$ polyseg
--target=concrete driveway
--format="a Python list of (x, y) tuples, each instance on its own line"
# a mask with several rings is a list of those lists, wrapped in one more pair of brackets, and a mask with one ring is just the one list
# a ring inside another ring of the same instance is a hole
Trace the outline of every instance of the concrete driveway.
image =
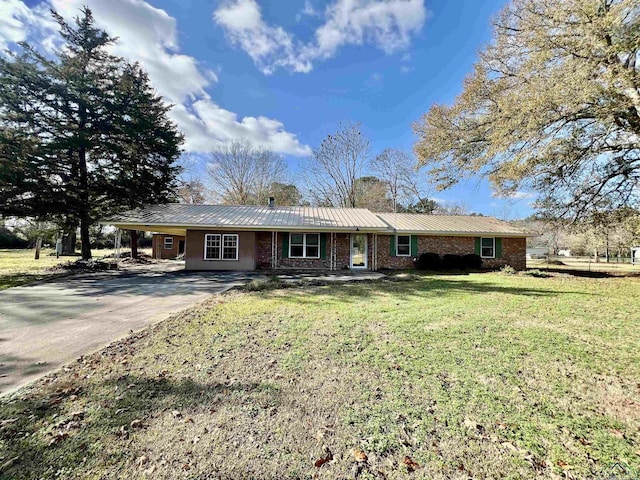
[(11, 288), (0, 292), (0, 395), (6, 394), (84, 354), (91, 352), (129, 333), (161, 320), (214, 294), (223, 292), (235, 286), (246, 283), (252, 276), (233, 272), (131, 271), (93, 274), (64, 278), (27, 286)]

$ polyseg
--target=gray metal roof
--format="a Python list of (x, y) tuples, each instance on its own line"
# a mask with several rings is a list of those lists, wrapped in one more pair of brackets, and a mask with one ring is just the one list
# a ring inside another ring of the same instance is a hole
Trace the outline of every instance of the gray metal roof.
[(364, 230), (383, 231), (388, 229), (388, 225), (367, 209), (351, 209), (315, 207), (288, 207), (209, 205), (164, 204), (129, 211), (106, 220), (103, 222), (118, 226), (137, 225), (142, 226), (207, 227), (253, 229), (341, 229), (348, 230), (358, 228)]
[(449, 234), (458, 235), (464, 234), (485, 235), (493, 235), (498, 234), (508, 236), (531, 236), (536, 235), (521, 228), (516, 227), (506, 222), (491, 217), (458, 215), (436, 215), (401, 213), (375, 213), (378, 217), (385, 221), (391, 228), (398, 232), (411, 233)]
[(257, 230), (307, 230), (344, 231), (358, 230), (385, 233), (403, 233), (445, 235), (497, 235), (519, 237), (536, 235), (492, 217), (432, 215), (400, 213), (372, 213), (368, 209), (313, 207), (202, 205), (176, 204), (164, 204), (151, 206), (125, 212), (107, 219), (101, 222), (123, 228), (133, 228), (168, 233), (183, 234), (187, 228), (211, 228)]

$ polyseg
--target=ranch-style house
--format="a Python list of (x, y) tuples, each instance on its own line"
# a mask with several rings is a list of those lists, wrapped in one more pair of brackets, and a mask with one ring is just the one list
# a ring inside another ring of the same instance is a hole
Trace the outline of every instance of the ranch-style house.
[(413, 268), (416, 257), (425, 252), (461, 255), (475, 253), (481, 256), (483, 268), (498, 268), (505, 265), (524, 270), (526, 262), (526, 237), (532, 234), (492, 217), (434, 215), (399, 213), (375, 213), (366, 209), (313, 207), (204, 205), (166, 204), (146, 207), (123, 213), (104, 222), (122, 229), (133, 229), (154, 232), (153, 245), (156, 258), (172, 258), (184, 252), (186, 270), (290, 270), (319, 269), (323, 270), (362, 269), (375, 270)]

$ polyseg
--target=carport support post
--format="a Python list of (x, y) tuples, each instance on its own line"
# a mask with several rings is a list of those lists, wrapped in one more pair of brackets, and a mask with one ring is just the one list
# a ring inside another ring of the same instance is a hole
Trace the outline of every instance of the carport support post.
[(122, 230), (119, 228), (117, 228), (115, 234), (114, 246), (115, 250), (115, 255), (116, 261), (119, 261), (120, 255), (121, 242), (122, 234)]

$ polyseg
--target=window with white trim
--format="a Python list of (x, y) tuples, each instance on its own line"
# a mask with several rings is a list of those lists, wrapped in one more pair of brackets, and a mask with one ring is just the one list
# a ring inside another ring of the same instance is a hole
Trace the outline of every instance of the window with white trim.
[(481, 238), (481, 258), (495, 258), (495, 238)]
[(396, 256), (410, 256), (411, 252), (411, 235), (397, 235), (396, 238)]
[(223, 243), (222, 260), (238, 260), (238, 235), (223, 235)]
[(320, 258), (320, 234), (316, 233), (290, 233), (289, 252), (289, 258)]
[(238, 254), (239, 238), (237, 234), (206, 234), (205, 237), (204, 260), (238, 260)]
[(173, 249), (173, 237), (164, 237), (164, 249)]

